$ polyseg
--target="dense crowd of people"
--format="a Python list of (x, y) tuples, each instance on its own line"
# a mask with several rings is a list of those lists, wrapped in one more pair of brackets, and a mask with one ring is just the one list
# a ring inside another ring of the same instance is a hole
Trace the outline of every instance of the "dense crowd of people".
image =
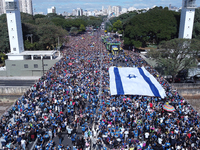
[[(24, 150), (31, 147), (36, 140), (35, 150), (51, 150), (56, 149), (60, 150), (64, 149), (68, 150), (85, 149), (100, 149), (147, 150), (153, 149), (164, 150), (176, 149), (187, 150), (195, 150), (200, 148), (200, 134), (199, 125), (200, 125), (198, 113), (175, 91), (171, 87), (157, 72), (155, 69), (150, 66), (142, 59), (138, 53), (128, 51), (118, 56), (113, 56), (103, 49), (101, 53), (102, 44), (100, 41), (100, 32), (93, 35), (87, 34), (70, 38), (68, 43), (63, 51), (63, 57), (48, 71), (19, 99), (14, 104), (11, 110), (4, 115), (0, 121), (0, 129), (2, 147), (7, 148)], [(111, 96), (109, 88), (109, 75), (108, 70), (112, 65), (119, 66), (119, 64), (129, 67), (139, 67), (143, 66), (158, 80), (165, 90), (167, 97), (164, 98), (135, 95), (130, 95)], [(175, 107), (176, 111), (170, 112), (163, 110), (163, 105), (167, 103)]]

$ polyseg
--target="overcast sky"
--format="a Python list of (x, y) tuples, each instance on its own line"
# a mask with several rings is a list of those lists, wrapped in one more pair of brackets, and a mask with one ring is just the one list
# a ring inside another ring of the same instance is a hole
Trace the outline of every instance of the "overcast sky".
[[(57, 13), (70, 12), (72, 12), (72, 10), (77, 8), (81, 8), (84, 10), (93, 10), (98, 9), (96, 10), (101, 10), (102, 6), (107, 9), (109, 5), (112, 6), (116, 6), (118, 5), (122, 7), (123, 8), (128, 8), (134, 6), (132, 7), (138, 8), (142, 8), (153, 7), (154, 5), (159, 6), (168, 7), (170, 3), (172, 6), (181, 7), (182, 3), (182, 0), (32, 0), (34, 12), (43, 12), (46, 14), (47, 12), (47, 8), (50, 8), (55, 5)], [(199, 8), (200, 5), (200, 0), (196, 0), (196, 3)]]

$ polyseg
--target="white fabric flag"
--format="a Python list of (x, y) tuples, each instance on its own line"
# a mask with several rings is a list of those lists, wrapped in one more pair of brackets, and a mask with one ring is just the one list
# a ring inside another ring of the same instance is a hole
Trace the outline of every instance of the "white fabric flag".
[(124, 67), (120, 68), (114, 67), (110, 67), (109, 69), (110, 83), (110, 87), (111, 95), (137, 95), (152, 96), (159, 97), (163, 98), (166, 97), (165, 91), (164, 89), (158, 81), (143, 67), (139, 68)]

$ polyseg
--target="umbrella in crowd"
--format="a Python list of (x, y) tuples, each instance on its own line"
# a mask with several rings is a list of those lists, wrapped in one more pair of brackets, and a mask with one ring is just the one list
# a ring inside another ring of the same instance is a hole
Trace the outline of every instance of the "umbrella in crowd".
[(171, 112), (175, 111), (175, 108), (172, 106), (168, 104), (164, 104), (163, 107), (163, 109), (169, 112)]

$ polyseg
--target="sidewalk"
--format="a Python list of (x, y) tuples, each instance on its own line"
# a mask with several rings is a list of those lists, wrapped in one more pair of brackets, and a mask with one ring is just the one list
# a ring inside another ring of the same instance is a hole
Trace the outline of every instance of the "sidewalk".
[(0, 77), (0, 80), (39, 80), (40, 76), (16, 76), (14, 77)]

